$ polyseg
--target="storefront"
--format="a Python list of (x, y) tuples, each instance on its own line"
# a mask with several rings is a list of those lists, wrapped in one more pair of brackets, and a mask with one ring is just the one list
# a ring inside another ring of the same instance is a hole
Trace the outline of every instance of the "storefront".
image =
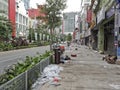
[(115, 55), (116, 50), (115, 52), (114, 39), (114, 17), (109, 18), (111, 19), (111, 20), (104, 24), (104, 52), (112, 55)]
[(98, 33), (98, 51), (101, 53), (105, 52), (104, 51), (104, 29), (103, 22), (105, 19), (105, 7), (100, 8), (102, 9), (97, 13), (97, 19)]
[(91, 29), (91, 33), (92, 41), (92, 49), (97, 50), (98, 50), (98, 26), (95, 26), (95, 27)]
[(114, 7), (113, 5), (110, 9), (105, 12), (105, 21), (103, 22), (104, 34), (104, 53), (111, 54), (112, 55), (116, 55), (116, 52), (114, 42), (114, 16), (115, 12)]

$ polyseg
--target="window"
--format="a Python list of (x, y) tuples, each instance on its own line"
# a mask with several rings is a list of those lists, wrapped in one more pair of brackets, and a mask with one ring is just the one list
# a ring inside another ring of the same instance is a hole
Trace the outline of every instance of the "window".
[(26, 22), (25, 17), (25, 16), (23, 16), (23, 24), (25, 24), (25, 20)]
[(22, 25), (19, 25), (19, 31), (23, 30), (22, 29)]
[(26, 18), (26, 26), (28, 23), (28, 18)]
[(18, 23), (18, 12), (16, 12), (16, 20)]
[(22, 23), (22, 16), (23, 15), (19, 14), (19, 22)]

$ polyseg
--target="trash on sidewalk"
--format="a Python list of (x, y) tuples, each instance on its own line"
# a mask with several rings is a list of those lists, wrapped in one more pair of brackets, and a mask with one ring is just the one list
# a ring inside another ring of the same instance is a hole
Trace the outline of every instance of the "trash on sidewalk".
[(66, 56), (61, 56), (61, 58), (60, 62), (64, 64), (65, 63), (69, 62), (71, 59), (68, 55), (64, 55)]
[(120, 90), (120, 85), (110, 84), (108, 85), (112, 87), (115, 89)]
[(77, 57), (77, 55), (75, 54), (71, 54), (72, 57)]
[(117, 60), (116, 63), (118, 65), (120, 65), (120, 60)]
[(111, 55), (107, 55), (102, 58), (102, 59), (106, 61), (108, 62), (106, 63), (115, 64), (116, 63), (117, 57), (118, 56)]
[(57, 82), (53, 82), (49, 85), (60, 86), (61, 84)]
[(61, 84), (58, 83), (61, 79), (59, 75), (60, 71), (64, 70), (63, 69), (63, 68), (57, 65), (52, 64), (50, 65), (49, 65), (44, 69), (42, 74), (40, 78), (32, 85), (32, 90), (35, 90), (36, 87), (41, 86), (48, 82), (49, 82), (50, 86), (51, 85), (59, 86)]
[(78, 50), (78, 48), (75, 48), (75, 50)]

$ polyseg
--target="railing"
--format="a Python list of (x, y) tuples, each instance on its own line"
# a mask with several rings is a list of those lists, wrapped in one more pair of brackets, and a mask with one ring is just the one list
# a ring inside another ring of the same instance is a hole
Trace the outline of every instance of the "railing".
[(0, 90), (30, 90), (31, 85), (34, 83), (41, 74), (41, 73), (46, 66), (50, 64), (50, 57), (47, 58), (43, 60), (39, 63), (29, 70), (27, 70), (27, 71), (23, 73), (11, 80), (4, 84), (0, 86)]

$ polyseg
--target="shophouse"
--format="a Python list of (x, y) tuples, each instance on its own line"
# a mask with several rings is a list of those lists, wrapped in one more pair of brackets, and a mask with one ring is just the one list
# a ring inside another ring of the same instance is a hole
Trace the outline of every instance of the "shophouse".
[(92, 49), (97, 50), (98, 48), (98, 33), (97, 20), (97, 13), (96, 15), (95, 11), (98, 7), (98, 5), (99, 1), (97, 0), (91, 0), (91, 4), (88, 11), (87, 16), (87, 22), (89, 23), (89, 27), (88, 27), (91, 33), (90, 37), (89, 41), (90, 39), (89, 43), (90, 41), (90, 47), (91, 45)]
[(98, 51), (100, 51), (102, 53), (106, 53), (115, 55), (116, 53), (115, 45), (114, 40), (115, 39), (114, 36), (115, 32), (114, 34), (114, 29), (115, 13), (114, 5), (115, 1), (113, 0), (101, 0), (103, 1), (99, 1), (97, 12), (96, 15), (97, 13), (97, 23), (96, 25), (98, 29)]
[[(81, 20), (80, 24), (81, 28), (79, 29), (83, 30), (81, 32), (81, 36), (80, 34), (82, 41), (83, 39), (84, 44), (88, 46), (89, 46), (89, 38), (91, 34), (89, 28), (88, 29), (89, 25), (88, 20), (87, 14), (88, 16), (87, 12), (88, 13), (91, 15), (91, 11), (89, 9), (90, 3), (91, 5), (91, 0), (82, 0), (82, 9), (80, 13), (80, 18), (81, 18), (80, 22)], [(89, 19), (90, 19), (90, 18), (89, 17)]]

